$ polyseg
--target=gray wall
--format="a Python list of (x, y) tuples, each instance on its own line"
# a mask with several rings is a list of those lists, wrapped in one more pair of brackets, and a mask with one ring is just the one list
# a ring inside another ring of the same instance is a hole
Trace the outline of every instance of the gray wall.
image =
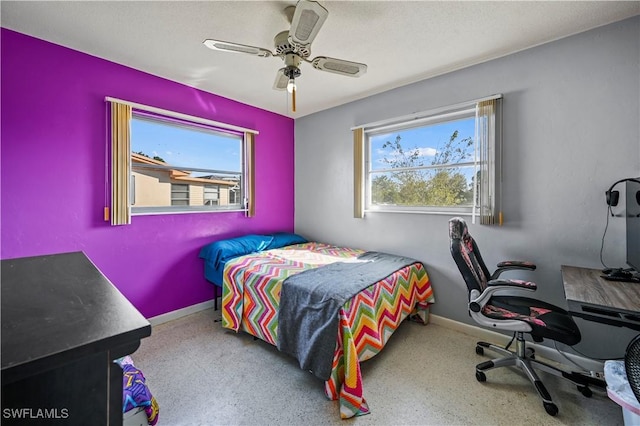
[[(538, 271), (520, 276), (539, 284), (536, 296), (566, 308), (560, 272), (561, 264), (600, 268), (599, 251), (607, 214), (603, 193), (616, 179), (640, 175), (640, 17), (630, 19), (458, 71), (409, 85), (298, 119), (295, 123), (295, 230), (311, 239), (371, 250), (385, 251), (413, 257), (424, 262), (433, 284), (436, 301), (432, 313), (472, 325), (466, 309), (466, 289), (448, 250), (448, 215), (370, 213), (363, 219), (353, 219), (353, 168), (351, 127), (358, 125), (466, 101), (498, 93), (504, 94), (504, 227), (469, 225), (490, 268), (500, 260), (513, 259), (530, 260), (538, 264)], [(576, 349), (596, 357), (621, 356), (628, 339), (638, 333), (577, 320), (584, 337)], [(624, 219), (615, 217), (610, 219), (604, 252), (605, 264), (622, 267), (625, 257)]]

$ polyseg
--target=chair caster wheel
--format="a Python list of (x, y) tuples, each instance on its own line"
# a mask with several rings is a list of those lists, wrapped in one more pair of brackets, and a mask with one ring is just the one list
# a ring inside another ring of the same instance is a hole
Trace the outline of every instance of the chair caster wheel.
[(558, 407), (553, 403), (545, 403), (547, 402), (543, 403), (543, 404), (546, 411), (550, 416), (554, 416), (557, 415), (558, 411)]
[(479, 355), (483, 355), (484, 354), (484, 350), (483, 347), (479, 346), (476, 346), (475, 352)]
[(577, 388), (582, 394), (584, 396), (588, 398), (592, 397), (593, 394), (590, 388), (586, 386), (577, 386)]
[(486, 380), (486, 376), (484, 372), (480, 371), (476, 371), (476, 378), (478, 382), (485, 382)]

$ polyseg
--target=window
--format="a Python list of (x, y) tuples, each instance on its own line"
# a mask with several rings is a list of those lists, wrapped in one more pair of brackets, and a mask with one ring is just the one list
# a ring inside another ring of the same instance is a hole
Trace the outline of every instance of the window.
[(242, 211), (248, 217), (255, 217), (255, 139), (257, 131), (151, 106), (106, 97), (105, 101), (109, 104), (109, 131), (110, 149), (106, 171), (110, 171), (110, 178), (106, 177), (104, 219), (114, 225), (130, 225), (132, 213), (141, 214), (229, 211)]
[(355, 208), (357, 217), (363, 217), (365, 211), (376, 211), (420, 213), (467, 214), (479, 215), (482, 222), (492, 223), (498, 196), (495, 177), (500, 168), (495, 156), (499, 151), (499, 123), (497, 111), (499, 104), (497, 97), (481, 102), (471, 102), (434, 111), (363, 126), (354, 130), (355, 182), (356, 191)]
[(171, 184), (171, 206), (189, 206), (189, 186), (185, 184)]
[(241, 196), (240, 190), (239, 186), (235, 186), (229, 189), (229, 202), (232, 203), (236, 204), (240, 202)]
[[(210, 206), (219, 205), (219, 195), (220, 187), (217, 185), (204, 185), (204, 205)], [(231, 200), (228, 201), (231, 203)]]
[[(143, 213), (230, 210), (242, 210), (243, 164), (243, 134), (174, 120), (170, 120), (134, 111), (131, 122), (131, 173), (133, 181), (131, 206), (133, 215)], [(234, 197), (228, 196), (233, 191)]]

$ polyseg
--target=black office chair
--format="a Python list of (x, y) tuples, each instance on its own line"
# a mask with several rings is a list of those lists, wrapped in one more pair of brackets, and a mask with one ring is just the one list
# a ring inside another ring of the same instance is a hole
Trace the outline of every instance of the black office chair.
[(519, 289), (531, 291), (536, 291), (536, 283), (510, 279), (498, 279), (502, 272), (510, 270), (535, 270), (536, 266), (530, 262), (514, 261), (499, 262), (497, 270), (491, 274), (483, 261), (475, 241), (468, 232), (466, 222), (461, 218), (456, 217), (449, 220), (450, 246), (451, 254), (463, 277), (469, 292), (469, 314), (479, 324), (492, 329), (513, 331), (516, 344), (516, 351), (509, 350), (512, 341), (504, 348), (485, 342), (477, 342), (476, 353), (482, 355), (487, 348), (503, 357), (480, 363), (476, 367), (476, 379), (481, 382), (486, 381), (485, 371), (498, 367), (513, 366), (520, 368), (533, 384), (543, 402), (543, 406), (549, 415), (554, 416), (558, 413), (558, 408), (553, 402), (549, 393), (534, 370), (535, 368), (570, 380), (584, 396), (589, 398), (592, 394), (589, 384), (605, 385), (590, 377), (576, 372), (568, 372), (535, 359), (534, 349), (526, 347), (524, 333), (530, 334), (534, 342), (541, 342), (545, 337), (572, 346), (581, 341), (581, 334), (576, 324), (566, 311), (553, 305), (534, 299), (510, 295), (496, 296), (498, 291)]
[(640, 402), (640, 335), (638, 335), (628, 344), (625, 354), (625, 368), (628, 381), (632, 391), (639, 402)]

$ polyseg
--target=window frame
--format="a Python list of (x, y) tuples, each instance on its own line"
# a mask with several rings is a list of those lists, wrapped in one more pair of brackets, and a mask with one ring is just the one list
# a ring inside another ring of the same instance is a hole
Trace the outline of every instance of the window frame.
[[(132, 134), (131, 150), (130, 154), (132, 187), (129, 206), (132, 216), (174, 214), (198, 213), (233, 212), (248, 212), (247, 202), (247, 194), (243, 191), (241, 195), (241, 202), (224, 206), (220, 206), (218, 198), (218, 205), (204, 205), (204, 188), (207, 183), (202, 183), (203, 199), (203, 205), (191, 205), (191, 184), (170, 180), (170, 205), (164, 206), (135, 206), (135, 190), (134, 167), (131, 159), (134, 153), (134, 143)], [(139, 168), (151, 168), (155, 170), (177, 170), (188, 172), (202, 172), (214, 174), (240, 175), (241, 188), (247, 188), (248, 162), (246, 134), (237, 131), (224, 129), (215, 126), (174, 118), (170, 116), (154, 113), (152, 114), (133, 108), (131, 121), (138, 119), (150, 122), (156, 122), (160, 125), (173, 126), (187, 130), (210, 133), (222, 137), (238, 138), (241, 152), (240, 157), (240, 173), (220, 170), (186, 167), (179, 165), (168, 165), (137, 166)], [(179, 205), (173, 204), (174, 185), (185, 185), (187, 189), (186, 205)]]
[[(489, 97), (368, 124), (354, 127), (354, 157), (355, 163), (354, 176), (356, 188), (354, 203), (354, 217), (361, 218), (367, 213), (399, 213), (473, 216), (474, 222), (476, 216), (480, 215), (481, 209), (478, 192), (481, 182), (474, 185), (471, 205), (453, 206), (411, 206), (374, 204), (372, 200), (372, 184), (374, 175), (402, 170), (401, 168), (373, 169), (371, 138), (377, 135), (406, 130), (475, 117), (473, 141), (474, 156), (472, 160), (460, 163), (420, 166), (406, 170), (442, 169), (460, 167), (474, 167), (473, 175), (486, 168), (486, 164), (491, 165), (488, 180), (484, 185), (491, 186), (493, 214), (500, 210), (501, 201), (501, 177), (502, 113), (502, 94)], [(479, 105), (488, 101), (495, 101), (493, 114), (479, 130), (479, 122), (487, 117), (479, 115)], [(486, 160), (486, 155), (480, 156), (478, 153), (479, 143), (488, 143), (490, 159)], [(490, 141), (484, 136), (483, 142), (479, 140), (479, 132), (487, 131)], [(501, 224), (503, 214), (499, 211), (499, 220)], [(362, 132), (355, 134), (358, 129)], [(357, 207), (361, 202), (362, 208)], [(362, 148), (357, 148), (361, 144)]]
[(446, 214), (471, 214), (473, 206), (405, 206), (399, 205), (388, 206), (380, 204), (373, 204), (373, 197), (372, 184), (374, 175), (391, 172), (446, 169), (461, 166), (467, 167), (476, 165), (474, 161), (469, 161), (462, 163), (454, 163), (398, 168), (372, 169), (372, 136), (394, 132), (398, 132), (440, 124), (463, 119), (475, 118), (476, 112), (474, 108), (465, 108), (451, 112), (433, 115), (417, 120), (403, 121), (390, 125), (370, 128), (364, 130), (365, 146), (365, 212), (423, 213)]
[[(131, 163), (131, 123), (133, 110), (141, 111), (170, 119), (182, 120), (183, 122), (236, 132), (243, 135), (243, 162), (242, 173), (244, 178), (242, 182), (243, 196), (241, 203), (241, 210), (248, 219), (256, 216), (256, 170), (255, 147), (256, 138), (259, 132), (255, 130), (191, 115), (120, 99), (107, 96), (103, 99), (107, 107), (106, 111), (107, 143), (105, 149), (105, 203), (103, 211), (104, 221), (109, 222), (111, 226), (130, 225), (132, 216), (131, 201), (133, 194), (131, 189), (136, 183), (132, 182)], [(169, 211), (148, 214), (175, 214), (181, 212)], [(200, 210), (199, 212), (231, 211), (229, 210)], [(191, 210), (183, 213), (193, 213)]]

